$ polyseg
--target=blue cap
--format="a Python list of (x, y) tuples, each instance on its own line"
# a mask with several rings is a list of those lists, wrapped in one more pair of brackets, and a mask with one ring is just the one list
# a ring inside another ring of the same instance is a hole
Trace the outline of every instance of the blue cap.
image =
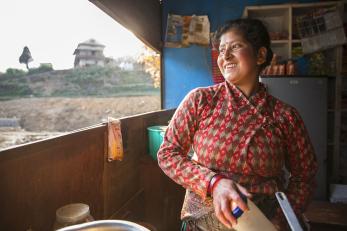
[(237, 219), (238, 218), (243, 214), (243, 210), (242, 210), (238, 207), (236, 207), (236, 208), (232, 210), (232, 212), (233, 216)]

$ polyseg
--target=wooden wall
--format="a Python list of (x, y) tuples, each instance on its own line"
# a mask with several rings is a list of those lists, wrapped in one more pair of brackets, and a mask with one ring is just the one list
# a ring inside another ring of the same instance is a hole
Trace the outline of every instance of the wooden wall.
[(161, 172), (156, 162), (147, 155), (147, 127), (153, 125), (166, 124), (173, 114), (173, 110), (149, 113), (121, 119), (124, 150), (125, 156), (123, 161), (107, 162), (105, 148), (106, 134), (106, 125), (102, 124), (62, 136), (9, 149), (0, 151), (0, 230), (50, 230), (55, 220), (55, 210), (64, 204), (81, 202), (88, 204), (95, 219), (107, 219), (111, 218), (133, 220), (131, 221), (150, 223), (159, 230), (177, 230), (179, 225), (179, 214), (182, 203), (184, 191)]
[(0, 230), (26, 230), (30, 228), (34, 230), (50, 230), (55, 219), (55, 210), (61, 206), (69, 203), (78, 202), (86, 203), (90, 205), (92, 213), (99, 217), (102, 213), (103, 207), (101, 202), (103, 198), (102, 175), (103, 177), (103, 147), (105, 132), (105, 126), (100, 126), (95, 128), (70, 134), (47, 140), (30, 144), (0, 152)]
[[(109, 187), (105, 191), (105, 215), (117, 219), (123, 219), (150, 223), (159, 230), (179, 230), (179, 219), (184, 193), (183, 188), (177, 185), (162, 172), (158, 166), (156, 161), (147, 155), (148, 145), (147, 127), (155, 125), (167, 125), (172, 116), (174, 110), (168, 110), (157, 113), (153, 113), (143, 114), (139, 116), (121, 119), (124, 151), (124, 160), (120, 162), (115, 162), (107, 163), (105, 167), (105, 186)], [(129, 182), (138, 185), (138, 187), (128, 187)], [(116, 212), (113, 208), (122, 208)], [(118, 169), (125, 169), (121, 171)]]

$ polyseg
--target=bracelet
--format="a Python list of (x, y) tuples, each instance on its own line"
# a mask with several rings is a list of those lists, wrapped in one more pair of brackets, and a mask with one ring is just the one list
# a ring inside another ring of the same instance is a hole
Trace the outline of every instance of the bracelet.
[(212, 195), (213, 191), (217, 184), (220, 180), (226, 178), (222, 175), (217, 174), (215, 175), (214, 175), (210, 181), (208, 188), (208, 195), (212, 197)]

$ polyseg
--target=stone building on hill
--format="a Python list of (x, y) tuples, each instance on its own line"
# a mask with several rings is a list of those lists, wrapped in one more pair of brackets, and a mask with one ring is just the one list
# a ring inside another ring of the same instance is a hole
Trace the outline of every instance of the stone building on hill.
[(105, 65), (105, 57), (103, 53), (105, 46), (99, 43), (94, 39), (90, 39), (84, 42), (80, 43), (79, 43), (73, 54), (74, 55), (75, 55), (74, 67), (82, 67), (94, 65), (103, 66)]

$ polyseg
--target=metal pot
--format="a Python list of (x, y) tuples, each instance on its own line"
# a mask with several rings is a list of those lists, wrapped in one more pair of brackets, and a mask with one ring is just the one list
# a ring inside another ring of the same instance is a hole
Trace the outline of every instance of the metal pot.
[(150, 231), (150, 230), (142, 226), (132, 222), (121, 220), (97, 220), (99, 221), (94, 221), (76, 225), (71, 226), (67, 227), (57, 230), (58, 231)]

